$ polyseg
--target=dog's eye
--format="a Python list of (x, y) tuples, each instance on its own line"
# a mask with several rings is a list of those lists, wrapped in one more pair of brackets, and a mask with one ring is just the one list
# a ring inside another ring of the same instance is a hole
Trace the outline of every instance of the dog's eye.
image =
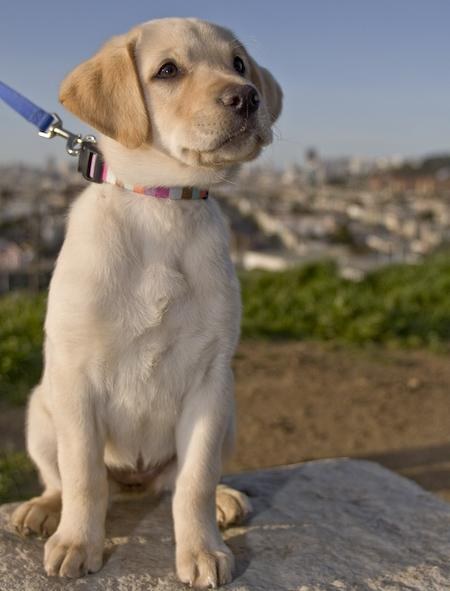
[(158, 78), (166, 79), (175, 77), (178, 73), (178, 69), (176, 65), (175, 64), (171, 62), (167, 62), (161, 67), (156, 76)]
[(239, 74), (243, 75), (245, 72), (245, 65), (242, 59), (238, 56), (237, 55), (234, 59), (233, 64), (234, 68)]

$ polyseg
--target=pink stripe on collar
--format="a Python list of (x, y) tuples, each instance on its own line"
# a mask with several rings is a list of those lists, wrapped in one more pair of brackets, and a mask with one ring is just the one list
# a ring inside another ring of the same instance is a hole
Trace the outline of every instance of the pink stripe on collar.
[[(126, 183), (118, 179), (105, 163), (104, 163), (101, 177), (103, 182), (115, 185), (135, 193), (148, 196), (165, 199), (180, 200), (198, 200), (207, 199), (209, 194), (208, 189), (200, 189), (193, 187), (174, 187), (152, 186), (133, 185)], [(93, 157), (89, 168), (93, 170), (96, 164)]]

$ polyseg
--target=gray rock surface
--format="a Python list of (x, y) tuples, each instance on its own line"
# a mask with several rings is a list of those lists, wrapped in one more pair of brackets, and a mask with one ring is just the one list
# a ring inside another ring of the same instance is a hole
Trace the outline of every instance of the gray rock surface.
[[(255, 510), (246, 526), (229, 529), (224, 536), (237, 557), (236, 580), (226, 588), (235, 590), (298, 591), (441, 591), (450, 590), (450, 505), (436, 498), (413, 483), (369, 462), (345, 460), (331, 460), (235, 475), (225, 481), (249, 493)], [(168, 591), (185, 589), (174, 576), (174, 546), (169, 498), (165, 497), (155, 505), (145, 501), (116, 503), (108, 519), (108, 540), (106, 550), (106, 563), (100, 573), (72, 581), (46, 577), (42, 567), (43, 540), (21, 538), (8, 526), (8, 518), (15, 504), (0, 507), (0, 591), (106, 590), (111, 591)]]

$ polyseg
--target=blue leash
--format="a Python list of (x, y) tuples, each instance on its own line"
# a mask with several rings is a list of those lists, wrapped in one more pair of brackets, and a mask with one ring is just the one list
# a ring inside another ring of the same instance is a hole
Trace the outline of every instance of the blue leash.
[[(67, 140), (66, 149), (69, 155), (79, 157), (78, 169), (86, 180), (99, 183), (103, 182), (101, 176), (102, 159), (101, 154), (96, 146), (96, 138), (92, 135), (88, 135), (83, 137), (79, 134), (74, 134), (63, 128), (61, 118), (55, 113), (50, 113), (41, 108), (25, 97), (4, 83), (0, 81), (0, 98), (9, 106), (25, 119), (39, 129), (39, 136), (50, 139), (56, 136), (60, 136)], [(96, 155), (97, 165), (94, 170), (91, 166), (91, 160), (94, 155)]]
[(54, 121), (54, 116), (36, 105), (28, 99), (7, 85), (0, 81), (0, 98), (29, 122), (37, 127), (40, 132), (46, 132), (50, 126)]

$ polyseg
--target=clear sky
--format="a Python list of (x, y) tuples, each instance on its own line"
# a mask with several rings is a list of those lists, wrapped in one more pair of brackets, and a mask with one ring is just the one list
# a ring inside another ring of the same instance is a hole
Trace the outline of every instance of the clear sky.
[[(16, 88), (45, 108), (62, 114), (66, 126), (75, 131), (86, 130), (77, 120), (67, 114), (57, 101), (58, 86), (67, 71), (92, 54), (110, 35), (124, 32), (139, 22), (165, 16), (197, 16), (230, 27), (248, 47), (258, 61), (273, 72), (283, 87), (285, 95), (284, 112), (278, 124), (279, 139), (266, 153), (265, 160), (283, 164), (301, 160), (306, 146), (315, 146), (322, 155), (362, 155), (371, 156), (395, 154), (415, 155), (450, 150), (450, 0), (228, 0), (224, 2), (216, 0), (76, 0), (2, 0), (0, 11), (0, 79)], [(0, 163), (17, 161), (42, 162), (51, 154), (64, 158), (63, 141), (38, 139), (33, 128), (0, 103)]]

